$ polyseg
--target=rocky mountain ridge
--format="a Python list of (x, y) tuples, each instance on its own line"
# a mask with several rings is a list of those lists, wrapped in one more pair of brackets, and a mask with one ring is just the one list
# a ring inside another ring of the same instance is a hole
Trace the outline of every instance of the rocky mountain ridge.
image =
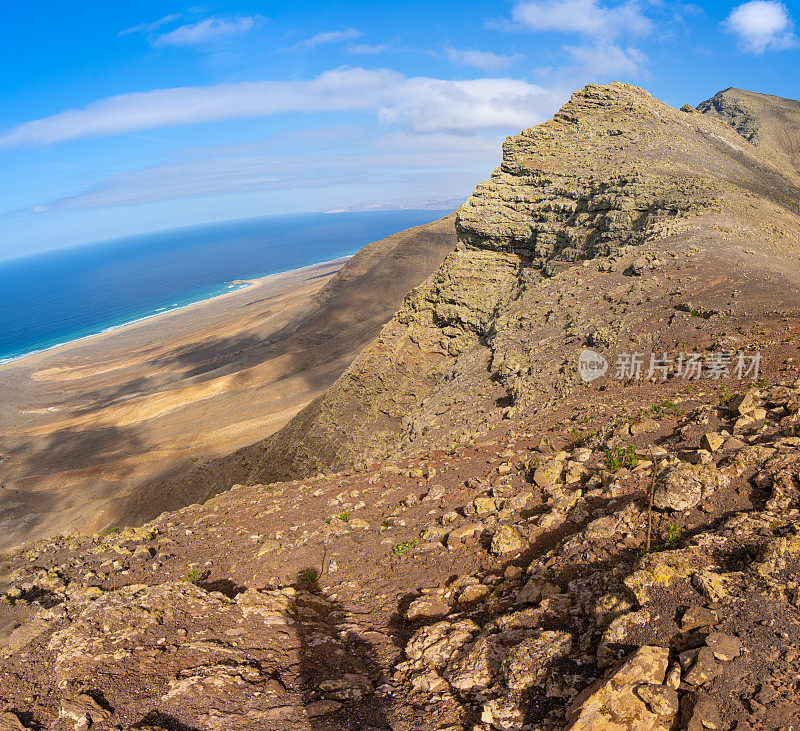
[[(794, 170), (717, 118), (660, 104), (643, 90), (617, 83), (579, 90), (553, 120), (506, 140), (502, 165), (457, 214), (458, 245), (433, 275), (407, 296), (401, 309), (331, 388), (278, 434), (213, 466), (243, 484), (210, 486), (209, 498), (136, 527), (40, 542), (7, 558), (0, 607), (0, 729), (353, 729), (515, 731), (526, 729), (788, 729), (800, 724), (798, 570), (800, 551), (800, 214), (800, 182)], [(578, 355), (589, 348), (608, 362), (606, 375), (586, 383), (579, 376)], [(694, 354), (706, 378), (687, 377), (678, 354)], [(737, 354), (759, 364), (758, 372), (736, 373)], [(641, 354), (641, 371), (623, 370), (632, 353)]]

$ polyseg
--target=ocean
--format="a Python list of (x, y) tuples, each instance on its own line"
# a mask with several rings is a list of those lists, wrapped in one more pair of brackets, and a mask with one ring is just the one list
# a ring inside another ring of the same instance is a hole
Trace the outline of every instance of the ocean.
[(353, 254), (366, 244), (402, 230), (446, 215), (447, 211), (407, 210), (373, 212), (283, 215), (170, 230), (56, 250), (0, 263), (0, 363), (53, 347), (223, 294), (237, 288), (230, 281), (263, 277)]

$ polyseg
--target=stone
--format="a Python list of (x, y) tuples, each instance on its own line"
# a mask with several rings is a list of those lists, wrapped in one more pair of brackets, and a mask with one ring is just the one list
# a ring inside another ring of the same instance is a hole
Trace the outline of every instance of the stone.
[(345, 673), (341, 677), (327, 680), (320, 683), (319, 688), (326, 700), (349, 701), (358, 701), (362, 699), (373, 692), (373, 686), (371, 681), (367, 677), (355, 674)]
[(568, 711), (566, 729), (573, 731), (628, 731), (633, 728), (639, 731), (666, 731), (670, 726), (672, 719), (652, 712), (636, 691), (641, 685), (663, 685), (669, 657), (669, 649), (655, 646), (642, 646), (626, 658), (604, 679), (600, 679), (588, 687), (575, 698)]
[(441, 499), (445, 494), (445, 490), (444, 486), (440, 485), (433, 485), (423, 499), (423, 501), (437, 501)]
[(716, 624), (719, 622), (718, 616), (715, 610), (699, 606), (692, 606), (685, 611), (681, 619), (681, 629), (687, 631)]
[(756, 409), (756, 404), (755, 399), (758, 394), (757, 389), (749, 389), (746, 393), (735, 395), (731, 400), (728, 405), (729, 410), (734, 414), (743, 415), (748, 414)]
[(503, 672), (506, 686), (512, 690), (524, 690), (542, 682), (550, 672), (553, 661), (568, 654), (572, 648), (572, 636), (568, 632), (558, 631), (543, 631), (538, 637), (526, 639), (511, 649), (503, 665)]
[(0, 731), (28, 731), (28, 727), (23, 725), (15, 714), (11, 712), (0, 713)]
[(717, 491), (726, 487), (730, 484), (730, 478), (723, 474), (712, 465), (693, 465), (685, 463), (669, 465), (658, 475), (655, 488), (654, 499), (654, 504), (657, 508), (681, 511), (690, 509), (698, 505), (700, 501)]
[(543, 462), (534, 470), (533, 480), (536, 485), (543, 489), (547, 489), (553, 486), (559, 482), (563, 471), (563, 460), (555, 458)]
[(479, 636), (475, 642), (464, 647), (454, 655), (448, 664), (443, 674), (453, 688), (463, 692), (478, 692), (486, 689), (492, 684), (499, 670), (503, 655), (502, 646), (499, 635)]
[(496, 532), (492, 540), (490, 549), (493, 555), (502, 555), (508, 553), (523, 551), (527, 546), (527, 542), (521, 534), (514, 527), (507, 525), (501, 525)]
[[(682, 682), (692, 686), (702, 686), (722, 673), (722, 669), (716, 661), (712, 650), (706, 646), (696, 651), (689, 651), (689, 653), (682, 653), (680, 657), (682, 665), (687, 665), (690, 667), (682, 674)], [(694, 659), (692, 662), (692, 655), (694, 655)]]
[(81, 731), (95, 724), (100, 724), (111, 719), (111, 713), (97, 704), (95, 700), (90, 696), (86, 694), (81, 694), (70, 700), (62, 700), (59, 714), (59, 718), (66, 718), (74, 724), (73, 728), (77, 731)]
[(636, 598), (640, 605), (645, 605), (650, 601), (654, 590), (664, 589), (695, 574), (698, 570), (688, 554), (682, 550), (670, 550), (644, 556), (638, 562), (636, 571), (622, 581)]
[(716, 659), (724, 662), (732, 660), (741, 654), (742, 642), (736, 637), (724, 633), (716, 632), (712, 632), (706, 639), (706, 644), (712, 651)]
[(660, 428), (660, 424), (651, 418), (647, 418), (630, 426), (630, 431), (633, 436), (637, 436), (646, 433), (656, 431)]
[(499, 731), (521, 731), (525, 726), (525, 714), (516, 701), (510, 698), (502, 697), (490, 700), (483, 705), (481, 717), (482, 722)]
[(456, 651), (469, 641), (480, 631), (477, 624), (471, 620), (464, 620), (457, 622), (444, 621), (420, 628), (414, 633), (405, 648), (406, 657), (421, 667), (427, 667), (431, 669), (440, 669), (444, 667)]
[(701, 448), (712, 453), (717, 451), (725, 442), (725, 437), (717, 433), (711, 433), (704, 434), (701, 440)]
[(496, 512), (498, 507), (496, 499), (488, 497), (478, 497), (473, 502), (475, 513), (479, 516), (485, 516)]
[(458, 597), (458, 602), (464, 604), (476, 602), (482, 600), (489, 594), (490, 590), (487, 586), (479, 584), (465, 587)]
[(679, 709), (679, 698), (676, 690), (665, 685), (649, 684), (642, 684), (636, 688), (636, 694), (645, 702), (652, 713), (659, 715), (666, 715), (671, 716), (677, 713)]
[(464, 544), (466, 540), (472, 538), (475, 534), (483, 531), (484, 527), (482, 523), (473, 522), (454, 529), (447, 535), (447, 547), (452, 550), (458, 548)]
[(419, 598), (411, 602), (406, 612), (406, 619), (411, 622), (426, 619), (439, 618), (445, 616), (450, 610), (450, 606), (441, 596), (435, 595), (427, 595)]

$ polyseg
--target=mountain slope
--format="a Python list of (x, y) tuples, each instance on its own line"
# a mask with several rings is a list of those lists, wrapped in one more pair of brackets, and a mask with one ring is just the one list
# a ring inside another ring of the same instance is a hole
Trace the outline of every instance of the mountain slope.
[[(407, 297), (403, 308), (325, 394), (269, 439), (246, 452), (250, 482), (267, 482), (342, 468), (390, 453), (402, 443), (445, 446), (454, 436), (442, 417), (464, 393), (472, 393), (471, 402), (458, 408), (485, 432), (500, 416), (492, 400), (536, 407), (576, 387), (576, 358), (587, 342), (616, 352), (648, 342), (657, 347), (710, 345), (691, 317), (677, 315), (689, 300), (721, 315), (719, 333), (734, 338), (770, 311), (797, 313), (800, 179), (792, 170), (743, 139), (729, 125), (705, 115), (672, 109), (636, 87), (616, 83), (577, 91), (552, 120), (505, 140), (502, 164), (457, 213), (458, 249), (449, 255), (437, 273)], [(663, 274), (640, 282), (624, 276), (628, 268), (637, 273), (659, 269)], [(635, 310), (646, 296), (647, 310)]]
[(728, 88), (698, 105), (698, 110), (705, 114), (718, 118), (734, 127), (742, 136), (753, 144), (766, 150), (777, 160), (784, 160), (796, 171), (800, 171), (800, 101), (733, 88)]
[[(554, 119), (506, 140), (502, 165), (458, 212), (458, 243), (436, 272), (408, 295), (399, 311), (329, 390), (273, 438), (214, 464), (215, 474), (193, 487), (248, 477), (253, 481), (286, 471), (327, 473), (277, 483), (240, 485), (134, 529), (38, 542), (0, 562), (0, 727), (50, 729), (345, 731), (473, 731), (794, 728), (800, 725), (800, 620), (800, 227), (798, 179), (793, 170), (722, 122), (692, 110), (675, 111), (634, 87), (613, 83), (577, 91)], [(608, 371), (588, 383), (579, 378), (578, 356), (587, 348), (608, 359)], [(736, 355), (761, 363), (759, 371), (736, 374)], [(701, 364), (703, 379), (682, 369), (680, 353)], [(630, 370), (633, 353), (640, 355), (641, 373)]]
[[(216, 364), (220, 367), (241, 367), (242, 358), (285, 359), (292, 367), (291, 371), (309, 393), (315, 396), (325, 390), (373, 338), (401, 303), (405, 294), (437, 268), (446, 255), (455, 247), (454, 214), (439, 220), (400, 232), (363, 247), (317, 294), (312, 304), (298, 313), (286, 327), (247, 352), (232, 355), (230, 364)], [(250, 448), (237, 451), (237, 459), (219, 458), (206, 460), (197, 467), (172, 470), (147, 481), (105, 513), (100, 520), (104, 523), (136, 524), (153, 517), (165, 510), (173, 509), (202, 500), (209, 493), (246, 479)], [(297, 387), (287, 379), (284, 386), (291, 391)]]

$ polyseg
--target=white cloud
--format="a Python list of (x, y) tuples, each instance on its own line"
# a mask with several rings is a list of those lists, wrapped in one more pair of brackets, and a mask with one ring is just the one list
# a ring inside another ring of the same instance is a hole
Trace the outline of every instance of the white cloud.
[(157, 46), (184, 46), (201, 44), (229, 36), (245, 34), (251, 31), (261, 19), (261, 16), (250, 16), (227, 20), (211, 18), (195, 23), (184, 25), (157, 37), (153, 43)]
[(488, 71), (498, 71), (503, 69), (514, 63), (521, 58), (521, 54), (509, 55), (501, 55), (491, 52), (463, 49), (459, 49), (448, 47), (446, 49), (447, 57), (451, 62), (470, 66)]
[(418, 77), (406, 79), (394, 89), (389, 101), (381, 106), (379, 116), (384, 123), (397, 124), (412, 131), (425, 133), (446, 130), (472, 131), (480, 129), (505, 128), (513, 131), (542, 121), (566, 95), (560, 91), (555, 92), (520, 80), (503, 78), (455, 81)]
[(123, 30), (118, 33), (118, 37), (136, 33), (151, 33), (159, 29), (165, 25), (175, 22), (181, 18), (181, 14), (171, 14), (151, 23), (143, 23)]
[(349, 28), (345, 30), (321, 32), (311, 37), (294, 44), (291, 49), (310, 49), (322, 45), (360, 38), (364, 33), (353, 28)]
[(610, 45), (599, 43), (594, 45), (584, 46), (564, 46), (563, 49), (574, 62), (574, 67), (569, 70), (570, 74), (583, 76), (590, 75), (599, 79), (604, 79), (614, 76), (640, 77), (648, 60), (644, 54), (636, 48), (624, 48), (614, 44)]
[(408, 77), (393, 71), (350, 68), (326, 72), (311, 80), (250, 82), (200, 87), (184, 87), (124, 94), (96, 101), (81, 109), (73, 109), (22, 124), (0, 136), (0, 149), (47, 145), (81, 138), (107, 136), (159, 128), (238, 118), (262, 117), (282, 113), (309, 113), (355, 111), (374, 111), (384, 123), (399, 125), (414, 132), (432, 132), (444, 130), (467, 131), (490, 128), (512, 130), (529, 126), (549, 115), (566, 95), (566, 90), (544, 88), (521, 80), (494, 78), (454, 81), (423, 77)]
[(793, 33), (793, 22), (785, 5), (777, 0), (752, 0), (734, 8), (723, 23), (723, 28), (738, 37), (740, 47), (746, 51), (759, 54), (767, 50), (783, 50), (795, 45), (797, 40)]
[(612, 6), (602, 5), (596, 0), (530, 0), (516, 3), (512, 10), (512, 18), (519, 25), (530, 30), (540, 32), (555, 31), (580, 34), (609, 40), (628, 35), (646, 35), (653, 31), (653, 23), (642, 11), (639, 3), (631, 0)]

